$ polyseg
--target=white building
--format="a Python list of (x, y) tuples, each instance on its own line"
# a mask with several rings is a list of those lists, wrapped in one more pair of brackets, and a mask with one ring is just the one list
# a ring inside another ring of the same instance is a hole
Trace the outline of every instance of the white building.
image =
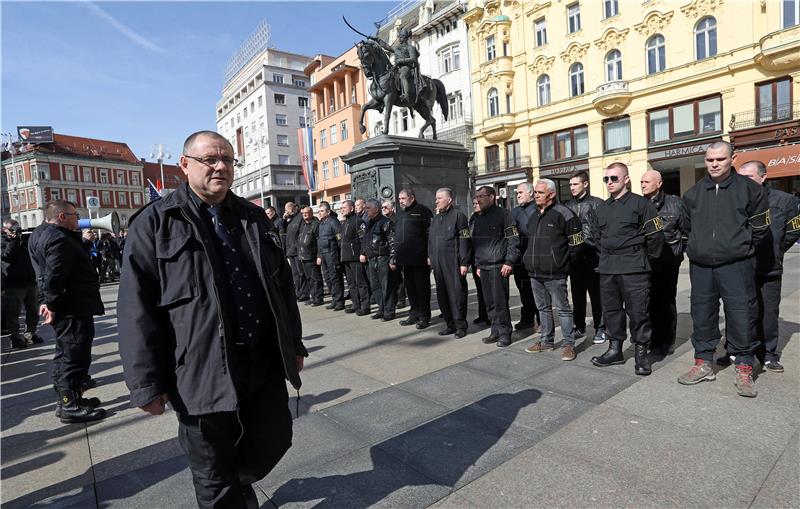
[(232, 58), (226, 69), (226, 79), (221, 98), (217, 105), (217, 130), (232, 143), (238, 161), (232, 190), (236, 194), (264, 207), (269, 206), (281, 207), (285, 202), (308, 203), (308, 193), (301, 172), (297, 130), (305, 125), (309, 98), (307, 78), (303, 72), (311, 57), (268, 48), (269, 26), (264, 21)]

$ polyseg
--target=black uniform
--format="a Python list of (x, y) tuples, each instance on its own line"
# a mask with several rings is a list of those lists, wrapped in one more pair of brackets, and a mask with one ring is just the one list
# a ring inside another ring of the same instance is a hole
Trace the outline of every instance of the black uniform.
[(366, 314), (370, 309), (368, 278), (365, 265), (360, 262), (361, 244), (366, 228), (364, 221), (352, 211), (341, 223), (341, 262), (345, 270), (352, 303), (352, 310)]
[[(478, 316), (474, 323), (478, 323), (481, 321), (488, 323), (490, 323), (486, 310), (481, 281), (477, 274), (477, 268), (474, 257), (474, 250), (471, 262), (472, 266), (472, 274), (476, 289), (476, 294), (478, 302)], [(474, 229), (474, 219), (481, 214), (473, 213), (469, 218), (468, 223), (471, 237), (473, 237)]]
[(620, 346), (627, 336), (626, 313), (630, 320), (631, 335), (633, 343), (647, 347), (651, 337), (651, 326), (648, 313), (650, 286), (651, 259), (659, 258), (664, 243), (661, 222), (655, 207), (648, 199), (627, 191), (620, 199), (609, 198), (593, 212), (594, 223), (592, 227), (600, 252), (598, 269), (600, 276), (600, 291), (607, 334)]
[(467, 327), (466, 317), (467, 311), (467, 286), (466, 277), (461, 275), (460, 267), (469, 267), (471, 260), (470, 231), (467, 218), (463, 213), (451, 206), (443, 212), (437, 213), (432, 220), (429, 238), (428, 251), (436, 285), (437, 299), (441, 311), (449, 329), (466, 331)]
[(318, 252), (319, 220), (313, 217), (309, 223), (301, 219), (298, 234), (297, 246), (298, 252), (298, 257), (302, 265), (303, 269), (308, 285), (308, 289), (311, 303), (319, 305), (323, 302), (322, 276), (320, 267), (316, 263)]
[(430, 209), (416, 202), (396, 213), (395, 220), (395, 236), (396, 264), (402, 268), (405, 287), (410, 306), (409, 319), (413, 321), (429, 322), (431, 313), (430, 308), (430, 269), (427, 263), (427, 255), (428, 235), (433, 214)]
[(520, 326), (533, 325), (538, 318), (538, 312), (532, 289), (532, 285), (530, 277), (525, 267), (523, 260), (528, 244), (528, 222), (530, 218), (536, 211), (535, 201), (531, 201), (520, 205), (511, 210), (519, 233), (520, 245), (520, 258), (514, 265), (514, 281), (520, 295), (521, 307)]
[(751, 335), (755, 329), (758, 313), (757, 295), (755, 281), (755, 248), (769, 232), (770, 219), (767, 195), (762, 186), (732, 170), (725, 180), (717, 184), (707, 175), (685, 193), (682, 202), (682, 225), (688, 237), (686, 253), (690, 261), (691, 299), (691, 311), (693, 323), (692, 341), (696, 358), (711, 362), (721, 335), (719, 328), (719, 299), (723, 301), (726, 314), (726, 338), (728, 342), (728, 353), (736, 357), (736, 364), (752, 365), (755, 342)]
[(666, 353), (675, 341), (677, 321), (676, 295), (680, 264), (683, 260), (683, 255), (685, 239), (681, 226), (681, 201), (679, 197), (659, 191), (649, 199), (656, 208), (661, 219), (665, 242), (660, 255), (657, 259), (652, 260), (651, 287), (649, 309), (649, 313), (652, 329), (652, 333), (650, 346), (652, 351), (658, 349), (662, 353)]
[(591, 301), (593, 319), (595, 331), (604, 329), (598, 270), (599, 256), (599, 249), (592, 228), (591, 216), (603, 200), (591, 195), (587, 192), (583, 197), (570, 200), (565, 204), (580, 218), (584, 243), (576, 249), (576, 255), (571, 263), (570, 282), (573, 304), (573, 319), (576, 328), (585, 333), (586, 327), (586, 295), (588, 290)]
[(282, 235), (285, 252), (292, 271), (294, 285), (297, 297), (301, 300), (307, 300), (309, 293), (309, 284), (304, 272), (302, 264), (298, 256), (298, 236), (300, 227), (303, 222), (302, 216), (299, 212), (293, 215), (286, 217), (283, 223), (285, 227), (285, 234)]
[(476, 267), (480, 270), (481, 285), (488, 315), (491, 322), (491, 338), (509, 341), (512, 329), (508, 302), (509, 296), (509, 280), (501, 275), (502, 264), (512, 266), (519, 258), (519, 238), (518, 229), (509, 211), (493, 204), (478, 215), (474, 215), (472, 236)]
[(343, 277), (340, 262), (340, 251), (339, 241), (341, 238), (341, 224), (336, 217), (331, 215), (319, 222), (318, 252), (318, 256), (322, 261), (322, 269), (325, 275), (327, 285), (331, 295), (331, 308), (344, 309)]
[(390, 269), (389, 264), (395, 264), (395, 225), (391, 220), (379, 214), (374, 219), (370, 219), (366, 224), (364, 235), (361, 245), (362, 254), (367, 256), (370, 285), (378, 307), (378, 312), (373, 317), (388, 320), (395, 318), (396, 301), (397, 297), (395, 272)]

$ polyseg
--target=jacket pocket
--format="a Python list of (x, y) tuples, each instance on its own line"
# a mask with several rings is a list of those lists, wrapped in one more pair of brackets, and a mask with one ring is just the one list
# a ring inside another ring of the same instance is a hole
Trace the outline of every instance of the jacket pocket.
[(180, 236), (158, 239), (156, 243), (156, 256), (158, 264), (161, 293), (159, 304), (162, 307), (169, 307), (190, 300), (196, 296), (196, 273), (192, 250), (190, 245), (191, 235), (187, 234)]

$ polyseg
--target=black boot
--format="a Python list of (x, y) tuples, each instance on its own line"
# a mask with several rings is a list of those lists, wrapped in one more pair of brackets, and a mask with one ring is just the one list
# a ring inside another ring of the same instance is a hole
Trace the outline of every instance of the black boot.
[(622, 353), (622, 341), (612, 339), (609, 342), (609, 348), (603, 355), (592, 357), (591, 362), (597, 366), (602, 367), (619, 364), (624, 364), (624, 357)]
[(636, 375), (646, 376), (651, 374), (652, 371), (650, 362), (648, 356), (648, 346), (641, 344), (635, 344), (635, 371)]
[[(99, 407), (101, 403), (100, 399), (96, 397), (84, 398), (80, 393), (77, 400), (78, 405), (92, 408), (93, 409)], [(61, 417), (62, 409), (62, 401), (60, 397), (57, 402), (57, 408), (56, 406), (55, 416), (59, 418)]]
[(97, 421), (106, 417), (106, 412), (104, 409), (91, 406), (95, 399), (99, 405), (97, 398), (92, 398), (88, 400), (83, 399), (77, 392), (69, 390), (59, 390), (59, 398), (60, 412), (57, 408), (62, 423), (80, 423)]

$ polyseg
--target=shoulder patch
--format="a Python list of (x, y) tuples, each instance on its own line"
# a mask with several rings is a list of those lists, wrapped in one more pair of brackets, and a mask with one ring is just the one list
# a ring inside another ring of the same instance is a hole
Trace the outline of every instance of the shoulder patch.
[(661, 217), (656, 216), (651, 219), (645, 222), (643, 228), (645, 236), (651, 235), (663, 230), (663, 221)]
[(505, 229), (505, 238), (509, 238), (514, 237), (519, 235), (519, 233), (518, 229), (516, 225), (513, 225), (506, 228)]
[(800, 214), (799, 214), (793, 218), (789, 219), (787, 222), (787, 233), (790, 233), (795, 232), (800, 230)]
[(761, 214), (757, 214), (749, 218), (749, 223), (752, 228), (757, 229), (763, 229), (768, 227), (771, 223), (771, 219), (770, 210), (768, 209)]
[(462, 238), (471, 238), (470, 228), (465, 228), (459, 231), (459, 237)]
[(568, 236), (568, 244), (570, 247), (574, 247), (584, 243), (583, 234), (580, 232)]

